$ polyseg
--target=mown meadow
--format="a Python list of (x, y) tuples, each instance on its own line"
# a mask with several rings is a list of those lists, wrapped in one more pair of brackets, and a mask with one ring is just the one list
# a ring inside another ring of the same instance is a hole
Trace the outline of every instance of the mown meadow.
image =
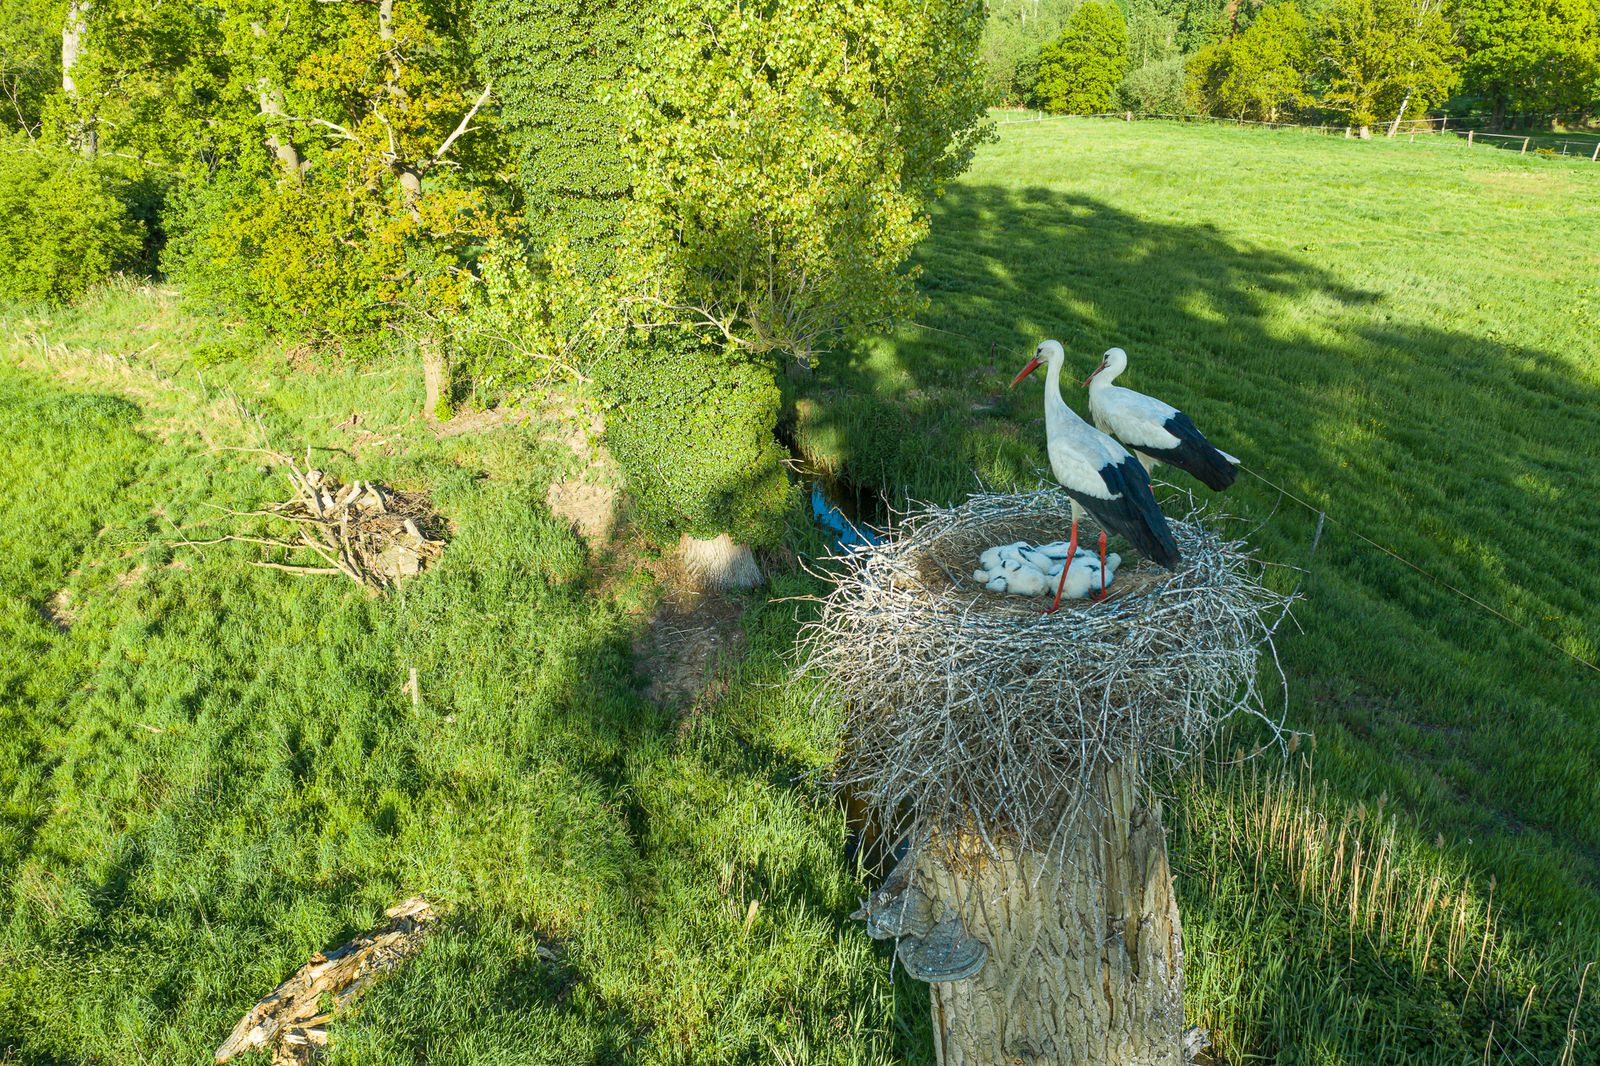
[[(748, 649), (690, 709), (652, 704), (633, 649), (661, 588), (649, 574), (587, 546), (546, 508), (546, 485), (580, 465), (556, 413), (443, 435), (420, 420), (421, 385), (408, 365), (330, 364), (256, 342), (185, 308), (171, 289), (113, 284), (73, 311), (8, 310), (0, 343), (0, 439), (9, 469), (0, 526), (0, 1062), (201, 1062), (253, 1001), (307, 957), (371, 925), (387, 904), (421, 891), (448, 909), (445, 931), (333, 1030), (332, 1062), (887, 1063), (928, 1061), (926, 991), (890, 977), (887, 954), (847, 919), (863, 883), (844, 858), (844, 818), (803, 779), (828, 756), (828, 724), (786, 679), (785, 659), (812, 579), (784, 569), (740, 604)], [(1195, 1022), (1213, 1030), (1219, 1062), (1580, 1064), (1600, 1051), (1600, 986), (1579, 987), (1600, 940), (1600, 677), (1560, 654), (1600, 655), (1595, 460), (1600, 457), (1599, 167), (1432, 145), (1352, 143), (1299, 134), (1069, 120), (1006, 128), (941, 202), (921, 262), (928, 305), (918, 320), (837, 357), (794, 395), (793, 439), (807, 462), (892, 499), (954, 500), (979, 486), (1032, 486), (1044, 472), (1037, 386), (1005, 389), (1038, 338), (1061, 338), (1086, 374), (1111, 343), (1131, 352), (1129, 383), (1182, 405), (1245, 465), (1329, 515), (1317, 540), (1317, 516), (1250, 476), (1217, 502), (1302, 600), (1280, 638), (1288, 725), (1307, 734), (1287, 759), (1242, 728), (1168, 788)], [(251, 568), (254, 548), (182, 546), (218, 528), (218, 507), (248, 508), (283, 492), (253, 448), (264, 434), (339, 473), (427, 491), (452, 528), (440, 564), (381, 600), (344, 583)], [(1514, 619), (1509, 625), (1353, 537), (1359, 530)], [(821, 538), (797, 525), (790, 550), (817, 553)]]

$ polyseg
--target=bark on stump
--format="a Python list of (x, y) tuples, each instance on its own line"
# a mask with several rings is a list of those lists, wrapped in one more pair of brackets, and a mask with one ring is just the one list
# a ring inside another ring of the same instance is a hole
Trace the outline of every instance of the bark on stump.
[(969, 841), (971, 860), (948, 869), (929, 854), (919, 863), (916, 885), (933, 900), (933, 913), (955, 912), (969, 933), (989, 946), (988, 963), (971, 979), (930, 985), (936, 1059), (943, 1066), (1033, 1066), (1037, 1064), (1093, 1064), (1097, 1066), (1183, 1066), (1183, 960), (1180, 918), (1174, 895), (1159, 804), (1145, 806), (1138, 801), (1133, 773), (1114, 765), (1095, 775), (1093, 794), (1067, 836), (1064, 853), (1049, 858), (1001, 846), (998, 861), (978, 841)]

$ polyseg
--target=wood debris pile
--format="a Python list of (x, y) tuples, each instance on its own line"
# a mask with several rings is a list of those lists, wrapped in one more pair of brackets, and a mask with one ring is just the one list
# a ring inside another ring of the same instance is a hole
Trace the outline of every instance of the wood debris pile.
[(424, 898), (415, 897), (386, 910), (387, 923), (330, 952), (317, 954), (252, 1008), (215, 1052), (215, 1062), (221, 1064), (249, 1051), (270, 1049), (274, 1066), (302, 1066), (311, 1062), (328, 1040), (326, 1024), (365, 992), (372, 978), (388, 970), (416, 952), (434, 928), (438, 918)]
[(233, 517), (264, 517), (294, 525), (294, 535), (282, 538), (230, 535), (207, 541), (186, 541), (193, 546), (232, 541), (259, 544), (293, 551), (310, 550), (323, 565), (295, 565), (260, 560), (254, 565), (306, 575), (342, 575), (367, 588), (380, 592), (419, 572), (443, 551), (444, 543), (437, 533), (438, 521), (423, 495), (393, 490), (370, 481), (356, 480), (346, 485), (307, 462), (303, 469), (291, 456), (269, 452), (281, 466), (294, 491), (290, 499), (262, 510), (227, 512)]

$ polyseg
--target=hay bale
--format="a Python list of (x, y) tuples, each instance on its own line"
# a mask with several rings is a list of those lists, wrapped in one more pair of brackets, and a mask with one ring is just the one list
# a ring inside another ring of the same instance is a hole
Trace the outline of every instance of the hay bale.
[[(1223, 720), (1241, 710), (1266, 716), (1256, 677), (1259, 658), (1289, 601), (1261, 584), (1262, 564), (1194, 513), (1170, 523), (1185, 560), (1175, 573), (1143, 560), (1121, 570), (1104, 601), (1065, 601), (1058, 615), (1043, 615), (1039, 600), (990, 592), (971, 575), (979, 551), (996, 544), (1060, 539), (1071, 526), (1070, 500), (1058, 490), (1013, 495), (980, 494), (953, 508), (931, 507), (910, 514), (884, 543), (848, 551), (818, 618), (802, 633), (803, 672), (824, 681), (818, 700), (840, 700), (846, 709), (836, 759), (827, 772), (828, 784), (851, 793), (895, 842), (913, 846), (970, 831), (1005, 836), (1025, 851), (1056, 850), (1095, 769), (1111, 762), (1142, 766), (1177, 760), (1196, 749)], [(1080, 544), (1094, 541), (1099, 528), (1080, 522)]]

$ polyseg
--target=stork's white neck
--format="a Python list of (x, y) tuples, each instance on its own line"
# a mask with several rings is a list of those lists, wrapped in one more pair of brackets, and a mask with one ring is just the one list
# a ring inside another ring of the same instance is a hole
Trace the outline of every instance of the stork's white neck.
[(1067, 405), (1061, 395), (1060, 386), (1061, 371), (1064, 360), (1064, 353), (1052, 354), (1048, 362), (1045, 389), (1045, 408), (1047, 433), (1052, 436), (1076, 423), (1083, 423), (1081, 417)]
[(1126, 369), (1127, 363), (1126, 356), (1120, 350), (1114, 349), (1104, 357), (1103, 369), (1099, 370), (1091, 377), (1088, 387), (1091, 395), (1104, 388), (1111, 386), (1117, 377)]

